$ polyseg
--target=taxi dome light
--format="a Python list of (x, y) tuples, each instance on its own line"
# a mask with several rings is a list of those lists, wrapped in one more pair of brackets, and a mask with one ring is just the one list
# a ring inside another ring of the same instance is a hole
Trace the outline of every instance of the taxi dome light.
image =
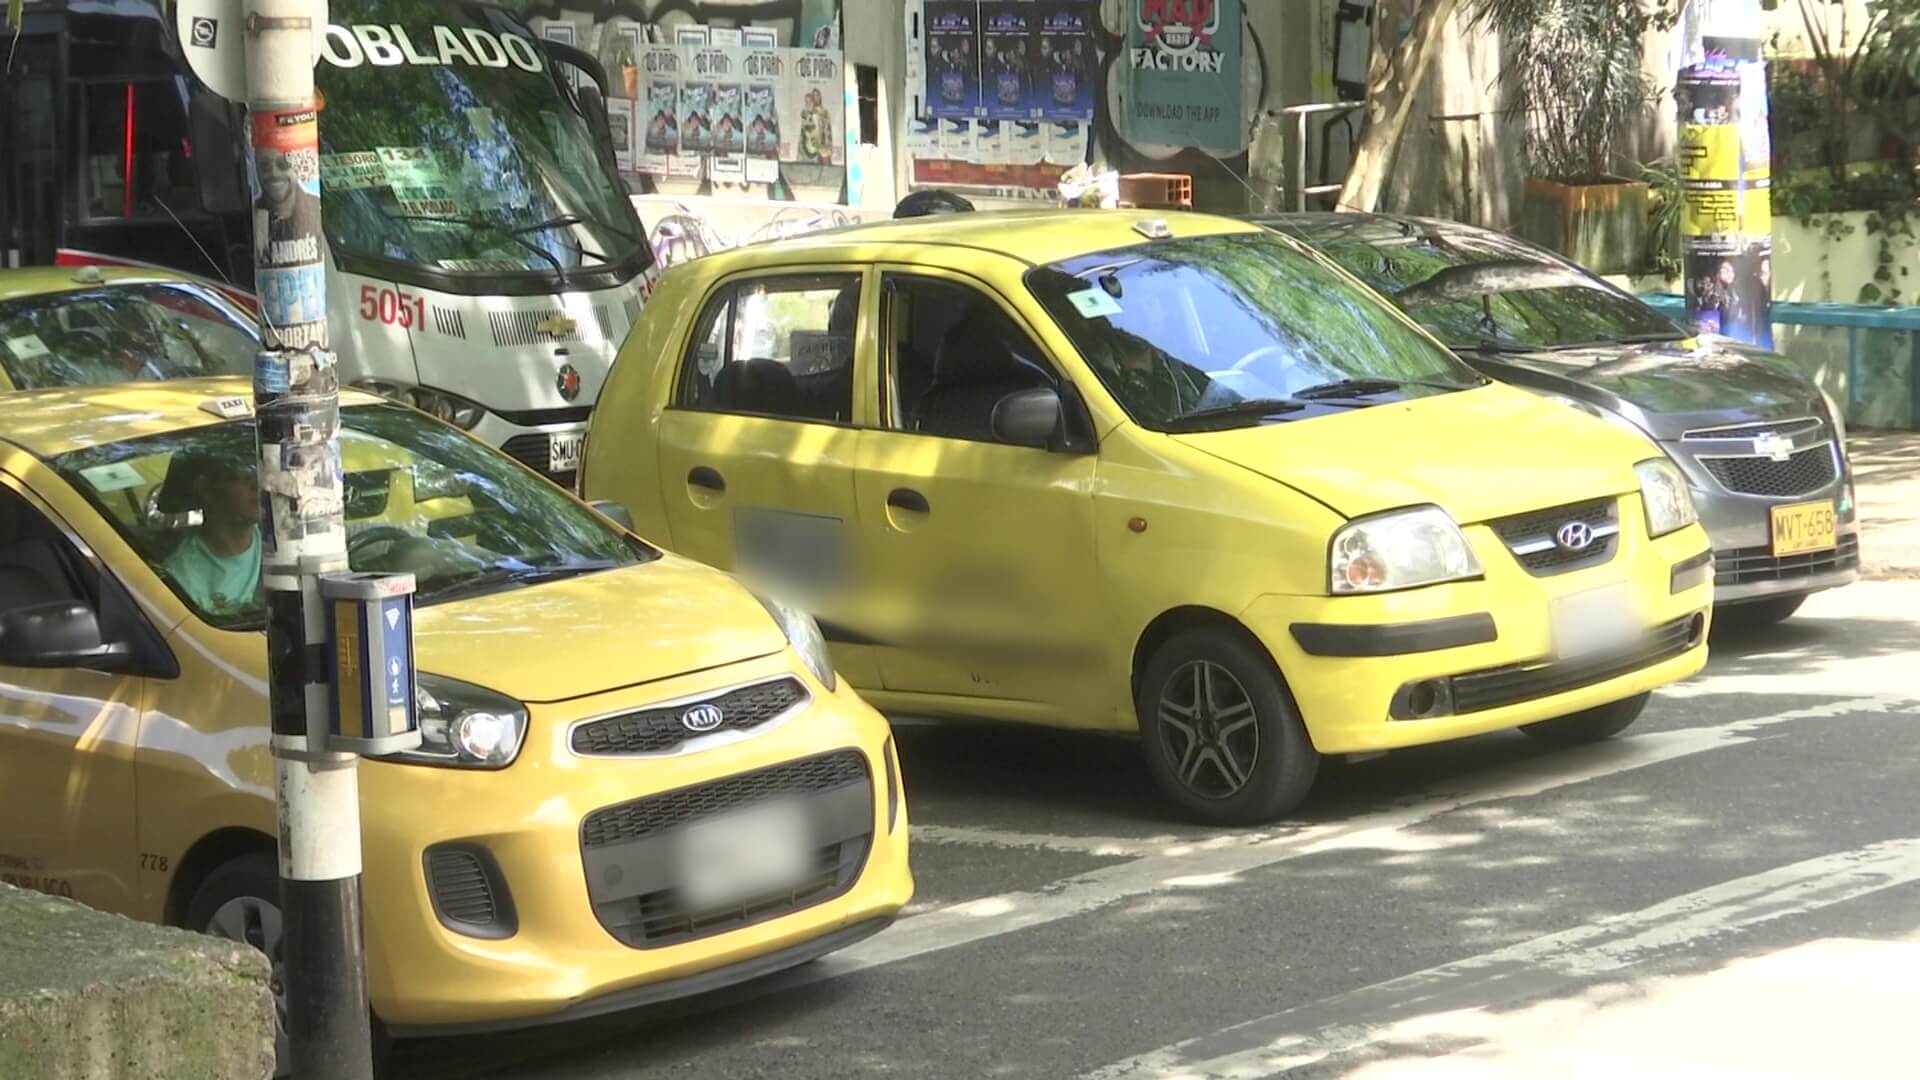
[(71, 279), (78, 284), (89, 285), (96, 285), (104, 283), (105, 279), (103, 272), (97, 265), (86, 265), (78, 268)]
[(1160, 239), (1171, 238), (1173, 234), (1169, 224), (1164, 218), (1149, 218), (1136, 222), (1133, 227), (1134, 231), (1149, 239)]

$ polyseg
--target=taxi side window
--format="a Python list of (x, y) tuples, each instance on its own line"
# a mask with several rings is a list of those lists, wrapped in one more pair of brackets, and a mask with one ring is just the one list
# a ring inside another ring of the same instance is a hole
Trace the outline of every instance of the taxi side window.
[(713, 298), (701, 316), (683, 365), (675, 406), (686, 409), (753, 415), (812, 422), (847, 423), (852, 420), (854, 336), (860, 299), (859, 275), (810, 274), (763, 278), (729, 285)]
[(36, 507), (10, 488), (0, 484), (0, 613), (48, 604), (81, 602), (92, 606), (95, 600), (94, 575), (55, 527)]
[(942, 280), (890, 274), (885, 281), (887, 340), (889, 355), (886, 395), (891, 425), (894, 429), (979, 441), (995, 441), (992, 422), (995, 406), (1010, 393), (1041, 388), (1058, 388), (1059, 382), (1036, 343), (998, 305), (973, 288)]

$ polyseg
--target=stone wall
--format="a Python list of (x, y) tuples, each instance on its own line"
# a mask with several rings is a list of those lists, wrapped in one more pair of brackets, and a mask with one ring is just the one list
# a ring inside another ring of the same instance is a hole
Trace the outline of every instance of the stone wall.
[(157, 927), (98, 912), (75, 903), (0, 885), (0, 1077), (9, 1080), (247, 1080), (272, 1076), (274, 1064), (273, 1009), (266, 958), (252, 949), (175, 929)]

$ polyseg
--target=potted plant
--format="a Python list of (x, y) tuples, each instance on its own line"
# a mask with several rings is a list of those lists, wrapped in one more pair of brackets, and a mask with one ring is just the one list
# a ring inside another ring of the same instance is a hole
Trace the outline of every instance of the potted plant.
[(1498, 32), (1507, 52), (1501, 75), (1508, 114), (1523, 126), (1524, 191), (1515, 231), (1599, 273), (1624, 273), (1639, 269), (1646, 246), (1648, 183), (1616, 174), (1619, 141), (1645, 113), (1656, 95), (1643, 67), (1645, 32), (1666, 15), (1643, 0), (1483, 0), (1475, 12), (1475, 23)]

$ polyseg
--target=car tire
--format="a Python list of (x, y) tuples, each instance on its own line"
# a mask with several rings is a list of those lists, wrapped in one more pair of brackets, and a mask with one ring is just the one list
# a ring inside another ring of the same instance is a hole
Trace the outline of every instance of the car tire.
[(1778, 624), (1793, 616), (1805, 602), (1807, 594), (1775, 597), (1736, 606), (1726, 613), (1730, 623), (1752, 627), (1764, 627)]
[[(258, 852), (234, 858), (216, 868), (202, 881), (188, 905), (183, 919), (186, 929), (247, 944), (266, 953), (271, 964), (271, 982), (276, 1004), (275, 1029), (276, 1079), (292, 1076), (292, 1063), (286, 1025), (286, 1003), (282, 948), (283, 942), (278, 870), (273, 854)], [(391, 1041), (377, 1017), (370, 1017), (375, 1077), (384, 1077), (389, 1070)]]
[(1523, 726), (1520, 730), (1530, 736), (1553, 745), (1570, 746), (1602, 741), (1621, 733), (1638, 719), (1651, 697), (1651, 693), (1642, 693), (1636, 696), (1554, 719)]
[(1320, 761), (1272, 657), (1241, 634), (1222, 627), (1200, 627), (1177, 633), (1154, 653), (1140, 678), (1136, 707), (1147, 768), (1164, 794), (1186, 814), (1207, 824), (1239, 826), (1269, 823), (1295, 809), (1310, 792)]

